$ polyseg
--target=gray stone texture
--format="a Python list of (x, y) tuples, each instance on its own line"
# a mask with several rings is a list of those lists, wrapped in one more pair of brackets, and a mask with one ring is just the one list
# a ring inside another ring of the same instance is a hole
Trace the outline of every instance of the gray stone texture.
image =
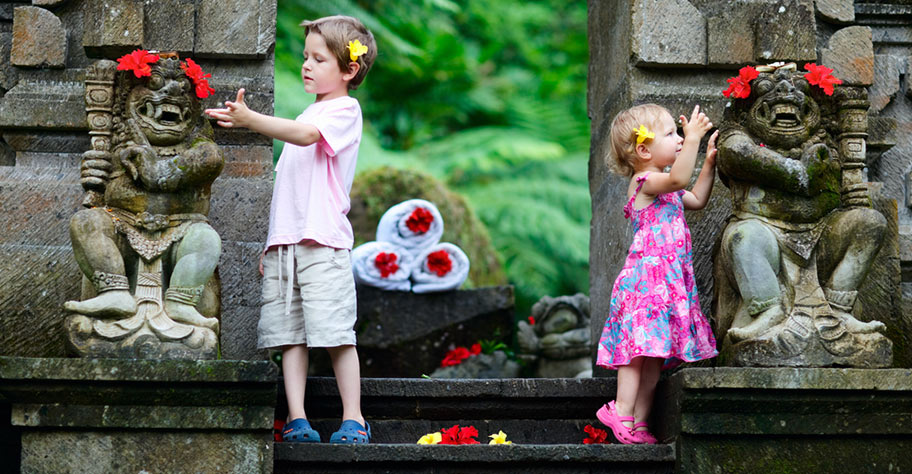
[(876, 114), (882, 111), (896, 96), (900, 89), (900, 76), (906, 72), (906, 60), (893, 55), (883, 54), (878, 54), (874, 56), (874, 79), (872, 84), (869, 89), (869, 100), (871, 104), (869, 111), (870, 114)]
[[(105, 56), (114, 58), (144, 46), (144, 3), (140, 0), (108, 0), (101, 2), (86, 2), (85, 6), (84, 25), (82, 44), (87, 54), (91, 56)], [(175, 31), (170, 34), (178, 33)]]
[(38, 7), (25, 6), (15, 8), (14, 13), (12, 41), (12, 48), (10, 54), (10, 63), (15, 66), (26, 67), (64, 67), (67, 47), (66, 36), (61, 20), (48, 10)]
[(38, 6), (46, 7), (50, 8), (55, 7), (67, 2), (69, 0), (32, 0), (32, 4)]
[[(0, 99), (0, 127), (60, 130), (86, 130), (85, 120), (84, 87), (81, 82), (32, 79), (22, 79)], [(59, 150), (74, 152), (78, 150)]]
[(702, 14), (688, 0), (635, 0), (633, 4), (631, 25), (632, 35), (630, 39), (636, 64), (640, 66), (660, 64), (665, 65), (701, 65), (706, 63), (706, 22)]
[(176, 51), (183, 57), (189, 56), (193, 52), (196, 15), (194, 0), (156, 0), (153, 8), (145, 8), (142, 25), (143, 31), (143, 47), (151, 50), (168, 51)]
[(834, 70), (834, 75), (843, 81), (844, 85), (855, 85), (868, 86), (873, 83), (874, 77), (875, 62), (871, 28), (866, 26), (851, 26), (839, 30), (830, 37), (828, 47), (821, 51), (821, 63)]
[(852, 23), (855, 19), (855, 11), (854, 0), (815, 0), (815, 6), (819, 15), (827, 21), (838, 24), (847, 24)]
[(779, 0), (774, 2), (756, 2), (766, 4), (758, 9), (757, 16), (754, 20), (755, 44), (755, 58), (760, 64), (778, 61), (812, 61), (816, 59), (816, 27), (813, 0)]
[(200, 0), (198, 8), (195, 53), (201, 57), (249, 57), (263, 58), (273, 49), (275, 33), (276, 9), (276, 2), (262, 2), (258, 0), (241, 0), (227, 3), (219, 0)]

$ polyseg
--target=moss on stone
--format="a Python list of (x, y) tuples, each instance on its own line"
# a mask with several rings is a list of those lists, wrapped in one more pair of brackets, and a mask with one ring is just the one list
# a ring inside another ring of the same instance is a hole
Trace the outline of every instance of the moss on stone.
[(471, 263), (470, 273), (464, 288), (502, 285), (507, 283), (503, 267), (493, 247), (486, 227), (476, 216), (466, 201), (461, 195), (449, 190), (439, 181), (430, 175), (410, 170), (382, 167), (359, 174), (354, 181), (351, 193), (352, 204), (349, 217), (353, 225), (356, 245), (375, 240), (377, 224), (384, 213), (392, 206), (408, 199), (423, 199), (436, 204), (443, 218), (445, 231), (440, 241), (453, 243), (463, 249)]

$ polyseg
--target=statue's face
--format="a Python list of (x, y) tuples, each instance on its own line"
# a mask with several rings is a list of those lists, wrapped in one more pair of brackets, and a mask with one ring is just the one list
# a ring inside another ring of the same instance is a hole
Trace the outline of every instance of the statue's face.
[(174, 145), (186, 139), (199, 116), (199, 103), (191, 96), (193, 92), (191, 82), (180, 68), (178, 60), (162, 59), (152, 66), (151, 76), (131, 90), (127, 100), (127, 109), (128, 117), (133, 119), (150, 144), (161, 146)]
[(820, 123), (820, 113), (818, 105), (808, 94), (809, 84), (800, 73), (780, 69), (770, 73), (762, 73), (751, 84), (751, 96), (755, 101), (748, 114), (747, 125), (748, 130), (765, 144), (781, 148), (790, 148), (799, 146), (816, 131)]

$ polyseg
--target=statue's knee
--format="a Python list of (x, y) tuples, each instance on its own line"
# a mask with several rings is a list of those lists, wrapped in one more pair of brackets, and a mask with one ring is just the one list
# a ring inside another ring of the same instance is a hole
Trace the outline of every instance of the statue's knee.
[(770, 254), (777, 249), (775, 237), (763, 224), (753, 221), (743, 221), (734, 225), (728, 236), (728, 243), (729, 249), (733, 255), (737, 255), (741, 253), (746, 252), (753, 254), (760, 252), (765, 255)]
[(875, 210), (866, 208), (861, 208), (848, 211), (842, 215), (837, 227), (843, 229), (851, 229), (849, 235), (853, 235), (856, 242), (871, 241), (880, 243), (886, 232), (887, 226), (886, 218), (879, 212)]
[(221, 253), (221, 240), (219, 235), (210, 225), (203, 223), (191, 225), (181, 242), (179, 254), (183, 255), (191, 253), (201, 254), (208, 257), (218, 259)]
[(69, 225), (71, 236), (75, 239), (85, 236), (96, 234), (102, 232), (112, 225), (109, 217), (103, 211), (96, 209), (86, 209), (78, 212), (71, 217)]

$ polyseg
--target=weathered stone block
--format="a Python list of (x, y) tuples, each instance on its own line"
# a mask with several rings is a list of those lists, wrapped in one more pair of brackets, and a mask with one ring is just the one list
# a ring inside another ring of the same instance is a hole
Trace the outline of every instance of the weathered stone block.
[(273, 169), (273, 151), (271, 146), (221, 146), (225, 159), (225, 166), (222, 172), (221, 176), (226, 178), (235, 177), (272, 177)]
[(272, 1), (242, 0), (227, 3), (219, 0), (200, 0), (197, 17), (195, 53), (202, 57), (230, 57), (241, 58), (264, 57), (271, 49), (274, 44), (276, 13), (276, 3)]
[(54, 7), (63, 4), (68, 0), (32, 0), (32, 4), (37, 6), (48, 7)]
[(879, 113), (883, 108), (887, 106), (896, 95), (900, 88), (900, 75), (905, 73), (905, 63), (904, 59), (893, 55), (874, 55), (874, 79), (873, 83), (869, 89), (868, 96), (870, 103), (869, 113), (874, 114)]
[(33, 128), (49, 130), (78, 130), (82, 131), (87, 129), (84, 98), (84, 85), (80, 82), (62, 81), (21, 80), (0, 99), (0, 128)]
[[(0, 94), (4, 93), (15, 85), (18, 80), (18, 71), (8, 60), (0, 61)], [(12, 31), (5, 31), (0, 27), (0, 58), (9, 58), (12, 46)]]
[(726, 9), (719, 15), (707, 16), (707, 41), (708, 61), (709, 65), (741, 65), (748, 64), (754, 61), (755, 42), (753, 29), (749, 27), (751, 23), (753, 10), (748, 9), (741, 4), (734, 8)]
[(214, 182), (209, 218), (212, 225), (220, 234), (223, 240), (247, 242), (265, 242), (268, 225), (268, 217), (272, 194), (273, 183), (270, 177), (255, 179), (221, 177)]
[(757, 16), (754, 22), (754, 32), (756, 40), (755, 57), (759, 62), (788, 61), (812, 61), (816, 59), (816, 24), (812, 0), (781, 0), (774, 2), (768, 3)]
[(82, 42), (88, 56), (100, 56), (116, 57), (129, 52), (134, 49), (142, 47), (145, 39), (144, 32), (144, 3), (140, 0), (108, 0), (104, 1), (87, 2), (83, 17), (84, 21), (84, 28)]
[(706, 63), (706, 23), (702, 14), (686, 0), (639, 0), (633, 3), (632, 18), (632, 50), (637, 65), (701, 65)]
[(176, 51), (184, 55), (193, 51), (195, 24), (195, 2), (191, 0), (158, 0), (145, 4), (143, 25), (143, 46), (148, 49), (163, 51)]
[(818, 14), (828, 21), (838, 24), (849, 24), (855, 21), (855, 15), (854, 0), (815, 0), (815, 4)]
[(856, 85), (867, 86), (872, 84), (874, 79), (874, 54), (871, 28), (864, 26), (851, 26), (839, 30), (830, 37), (828, 48), (821, 50), (821, 60), (822, 64), (834, 70), (834, 75), (843, 81), (845, 85)]
[(15, 151), (30, 152), (61, 153), (80, 154), (89, 149), (91, 145), (88, 134), (81, 132), (62, 132), (44, 131), (40, 132), (33, 130), (19, 129), (21, 130), (5, 130), (2, 136), (5, 142)]
[(24, 6), (15, 8), (13, 25), (12, 46), (10, 57), (10, 63), (15, 66), (28, 67), (64, 67), (66, 58), (66, 34), (61, 20), (51, 12), (39, 7)]

